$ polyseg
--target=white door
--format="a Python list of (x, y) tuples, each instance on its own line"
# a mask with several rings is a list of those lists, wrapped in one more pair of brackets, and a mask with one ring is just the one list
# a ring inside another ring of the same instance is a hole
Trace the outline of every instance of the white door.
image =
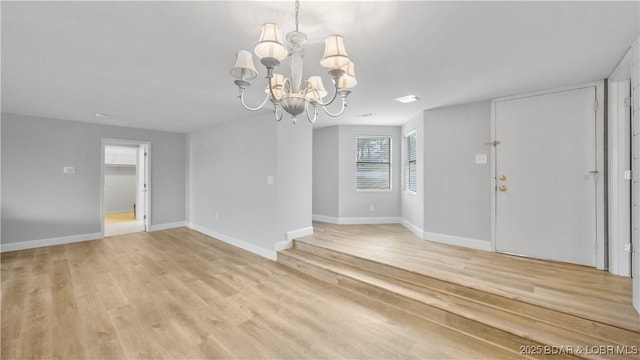
[(596, 265), (596, 183), (598, 174), (593, 172), (596, 168), (596, 115), (594, 105), (596, 94), (595, 86), (495, 102), (495, 139), (500, 142), (496, 147), (496, 206), (495, 229), (496, 251), (538, 258), (592, 266)]

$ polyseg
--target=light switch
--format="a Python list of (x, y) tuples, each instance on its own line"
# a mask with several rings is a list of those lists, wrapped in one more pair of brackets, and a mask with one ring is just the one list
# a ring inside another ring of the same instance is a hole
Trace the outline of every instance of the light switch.
[(63, 173), (68, 174), (74, 174), (76, 171), (75, 167), (63, 167)]
[(269, 185), (273, 185), (274, 183), (274, 177), (272, 176), (267, 176), (267, 184)]
[(487, 158), (487, 154), (475, 154), (475, 163), (478, 164), (487, 164), (488, 160)]

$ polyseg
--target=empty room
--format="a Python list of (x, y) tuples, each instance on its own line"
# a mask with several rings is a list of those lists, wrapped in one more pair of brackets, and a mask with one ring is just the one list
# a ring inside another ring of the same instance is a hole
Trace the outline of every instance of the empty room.
[(640, 1), (323, 1), (0, 1), (1, 71), (0, 164), (1, 359), (496, 359), (529, 358), (639, 359), (640, 353)]

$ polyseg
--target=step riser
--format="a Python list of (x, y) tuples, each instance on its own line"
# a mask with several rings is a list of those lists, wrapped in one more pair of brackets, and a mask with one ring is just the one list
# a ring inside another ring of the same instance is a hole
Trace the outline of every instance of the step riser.
[[(314, 266), (298, 259), (279, 253), (278, 262), (304, 273), (329, 283), (334, 284), (381, 302), (398, 308), (426, 320), (452, 329), (500, 347), (519, 355), (522, 346), (536, 346), (541, 344), (505, 331), (500, 330), (480, 322), (460, 316), (456, 314), (405, 297), (388, 290), (374, 286), (329, 270)], [(576, 358), (570, 356), (556, 358)]]
[(416, 285), (455, 295), (485, 304), (489, 304), (501, 310), (516, 314), (523, 315), (533, 319), (575, 332), (602, 339), (610, 343), (621, 345), (638, 344), (640, 339), (638, 334), (627, 330), (577, 317), (553, 310), (501, 296), (440, 280), (394, 267), (320, 247), (294, 240), (293, 247), (298, 250), (325, 258), (359, 267), (382, 275), (389, 276)]

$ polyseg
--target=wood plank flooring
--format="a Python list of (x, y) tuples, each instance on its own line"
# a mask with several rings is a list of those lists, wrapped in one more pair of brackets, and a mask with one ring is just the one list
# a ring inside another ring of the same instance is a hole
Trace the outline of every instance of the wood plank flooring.
[(135, 221), (136, 219), (134, 213), (135, 212), (127, 212), (123, 213), (113, 213), (105, 214), (105, 224), (110, 224), (122, 222)]
[(576, 265), (545, 261), (481, 251), (421, 240), (400, 224), (371, 225), (337, 225), (314, 222), (314, 235), (299, 239), (298, 242), (319, 246), (339, 252), (408, 270), (483, 291), (530, 303), (637, 332), (640, 332), (640, 317), (631, 305), (631, 279), (613, 275), (607, 272)]
[[(39, 358), (78, 359), (218, 358), (245, 359), (267, 358), (298, 359), (375, 358), (379, 359), (514, 358), (513, 354), (447, 328), (423, 321), (405, 312), (335, 286), (329, 285), (191, 230), (182, 228), (164, 231), (132, 234), (94, 241), (5, 253), (1, 254), (1, 359)], [(338, 236), (328, 227), (320, 231), (330, 238)], [(391, 233), (403, 232), (391, 227)]]

